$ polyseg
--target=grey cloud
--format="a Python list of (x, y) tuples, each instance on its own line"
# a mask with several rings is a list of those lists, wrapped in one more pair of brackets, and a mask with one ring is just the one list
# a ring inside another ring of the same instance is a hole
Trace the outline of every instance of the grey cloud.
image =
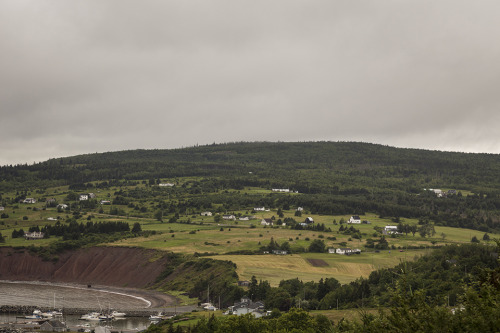
[(0, 3), (0, 111), (1, 164), (14, 163), (89, 152), (141, 148), (168, 148), (216, 142), (266, 140), (300, 141), (309, 140), (359, 140), (393, 145), (447, 150), (500, 152), (494, 132), (499, 122), (497, 111), (500, 101), (497, 91), (500, 74), (497, 15), (500, 4), (495, 1), (474, 2), (470, 1), (315, 1), (254, 1), (247, 3), (228, 1), (85, 1), (20, 1)]

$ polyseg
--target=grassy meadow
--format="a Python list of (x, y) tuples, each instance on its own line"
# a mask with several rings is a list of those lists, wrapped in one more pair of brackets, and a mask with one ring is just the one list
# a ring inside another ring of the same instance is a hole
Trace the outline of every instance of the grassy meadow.
[[(396, 224), (391, 219), (379, 217), (375, 214), (360, 215), (362, 220), (368, 220), (370, 224), (351, 225), (361, 232), (362, 240), (354, 239), (339, 232), (340, 222), (349, 220), (350, 215), (322, 215), (303, 212), (301, 217), (295, 216), (295, 209), (283, 211), (284, 218), (289, 217), (301, 222), (308, 216), (312, 217), (316, 224), (323, 224), (332, 232), (304, 230), (295, 230), (285, 226), (261, 226), (260, 221), (264, 218), (273, 218), (276, 222), (279, 218), (276, 210), (253, 212), (251, 206), (246, 210), (225, 212), (237, 215), (254, 215), (251, 221), (224, 221), (216, 223), (213, 217), (206, 217), (190, 211), (179, 216), (179, 223), (160, 222), (150, 217), (155, 208), (155, 200), (138, 200), (136, 206), (145, 207), (143, 213), (126, 205), (100, 205), (95, 209), (82, 209), (80, 223), (91, 222), (124, 221), (130, 224), (140, 223), (143, 231), (151, 231), (147, 235), (123, 239), (103, 245), (114, 246), (139, 247), (190, 254), (197, 253), (216, 259), (233, 261), (237, 266), (237, 271), (241, 280), (248, 280), (254, 275), (259, 279), (268, 280), (273, 285), (277, 285), (280, 280), (297, 277), (304, 281), (317, 280), (327, 277), (334, 277), (343, 283), (347, 283), (361, 276), (367, 277), (374, 269), (393, 266), (404, 260), (410, 260), (425, 253), (430, 247), (448, 244), (469, 242), (473, 236), (482, 239), (484, 233), (474, 230), (435, 226), (436, 234), (431, 238), (422, 238), (418, 233), (414, 235), (385, 236), (392, 249), (378, 252), (364, 247), (367, 238), (379, 239), (381, 235), (373, 228)], [(2, 246), (43, 246), (55, 241), (56, 237), (40, 240), (27, 241), (22, 238), (11, 239), (12, 230), (22, 228), (26, 231), (32, 226), (40, 226), (56, 223), (48, 218), (57, 218), (62, 224), (73, 216), (69, 211), (58, 212), (56, 208), (45, 207), (45, 203), (40, 201), (34, 204), (16, 204), (6, 207), (4, 211), (9, 216), (0, 220), (0, 231), (7, 241)], [(328, 248), (348, 247), (362, 249), (361, 254), (346, 256), (324, 253), (310, 253), (306, 251), (314, 239), (321, 239)], [(262, 246), (267, 246), (272, 239), (279, 244), (288, 242), (294, 254), (283, 256), (257, 254), (249, 255), (227, 254), (246, 251), (258, 252)], [(70, 191), (67, 187), (45, 189), (44, 198), (55, 198), (58, 203), (67, 202), (66, 197)], [(111, 200), (122, 188), (111, 188), (97, 191), (97, 200)], [(270, 190), (258, 188), (245, 188), (241, 193), (268, 194)], [(123, 213), (119, 215), (110, 215), (109, 210), (116, 207)], [(401, 219), (402, 223), (417, 224), (417, 219)], [(323, 266), (313, 265), (310, 260), (322, 260)], [(127, 189), (145, 189), (146, 185), (140, 184)], [(33, 197), (41, 197), (33, 193), (28, 193)], [(408, 247), (420, 247), (412, 250)]]

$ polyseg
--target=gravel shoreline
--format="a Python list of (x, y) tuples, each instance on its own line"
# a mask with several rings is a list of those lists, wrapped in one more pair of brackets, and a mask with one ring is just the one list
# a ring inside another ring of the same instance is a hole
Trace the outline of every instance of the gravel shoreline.
[[(178, 301), (175, 297), (156, 291), (122, 287), (93, 285), (90, 287), (84, 285), (61, 283), (53, 283), (34, 281), (0, 281), (2, 283), (11, 284), (22, 288), (23, 285), (36, 286), (42, 288), (46, 286), (54, 288), (72, 288), (81, 291), (91, 291), (108, 295), (113, 294), (123, 298), (127, 297), (137, 304), (142, 304), (142, 306), (136, 306), (132, 309), (126, 308), (127, 313), (147, 314), (156, 313), (160, 311), (171, 309), (174, 311), (184, 312), (190, 309), (194, 309), (194, 306), (184, 307), (177, 307)], [(43, 308), (45, 307), (35, 306), (37, 304), (28, 302), (28, 304), (36, 304), (34, 305), (11, 305), (7, 302), (0, 302), (0, 312), (5, 312), (28, 313), (32, 312), (34, 308)], [(88, 305), (86, 306), (76, 303), (69, 306), (64, 305), (64, 312), (70, 314), (78, 314), (85, 313), (91, 310), (94, 311), (97, 309), (90, 309)], [(112, 306), (116, 310), (123, 310), (118, 306)]]

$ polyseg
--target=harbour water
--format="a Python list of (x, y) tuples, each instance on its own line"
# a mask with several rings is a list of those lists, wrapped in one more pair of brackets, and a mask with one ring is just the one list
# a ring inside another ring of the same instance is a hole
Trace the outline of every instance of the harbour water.
[[(67, 284), (60, 284), (37, 282), (22, 282), (0, 281), (0, 307), (14, 310), (0, 313), (0, 323), (25, 323), (31, 321), (23, 317), (31, 314), (27, 309), (39, 308), (44, 309), (62, 309), (64, 316), (58, 319), (65, 322), (68, 327), (77, 328), (105, 326), (121, 331), (136, 331), (143, 330), (149, 326), (151, 322), (148, 317), (149, 313), (157, 311), (151, 308), (151, 302), (146, 298), (136, 294), (130, 293), (126, 290), (108, 289)], [(118, 310), (129, 314), (134, 313), (143, 316), (128, 316), (124, 318), (110, 321), (99, 321), (95, 322), (80, 320), (81, 314), (87, 311), (107, 312), (112, 310)], [(19, 309), (25, 309), (23, 314)]]

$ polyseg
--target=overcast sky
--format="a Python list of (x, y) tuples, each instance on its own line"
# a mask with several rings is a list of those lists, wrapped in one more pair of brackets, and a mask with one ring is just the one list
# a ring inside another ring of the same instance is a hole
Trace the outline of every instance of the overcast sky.
[(173, 148), (236, 141), (364, 141), (394, 146), (456, 151), (500, 153), (500, 20), (500, 1), (421, 0), (333, 1), (290, 0), (214, 1), (93, 0), (85, 1), (49, 0), (0, 0), (0, 165), (40, 161), (62, 156), (129, 149)]

